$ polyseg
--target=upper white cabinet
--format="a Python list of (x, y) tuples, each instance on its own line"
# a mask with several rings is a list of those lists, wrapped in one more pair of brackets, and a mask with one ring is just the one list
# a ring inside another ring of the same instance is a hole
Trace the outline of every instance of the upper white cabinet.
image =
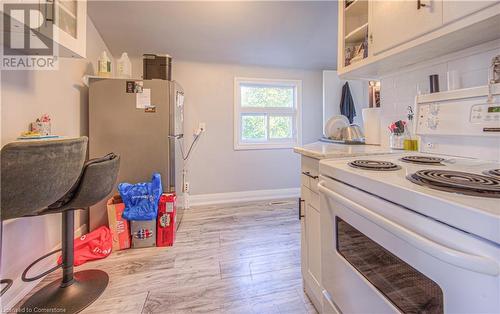
[(496, 1), (489, 0), (485, 1), (477, 0), (473, 0), (471, 1), (443, 1), (443, 23), (446, 24), (454, 21), (460, 18), (466, 17), (468, 15), (476, 12), (480, 10), (495, 5)]
[(86, 30), (87, 8), (87, 0), (40, 0), (40, 7), (43, 14), (44, 23), (52, 24), (53, 28), (50, 35), (59, 46), (59, 55), (86, 58)]
[(443, 4), (442, 0), (421, 0), (419, 1), (372, 1), (371, 6), (370, 41), (369, 45), (373, 54), (377, 54), (391, 48), (434, 30), (441, 26), (443, 22), (442, 18), (443, 8)]
[(358, 0), (350, 1), (339, 1), (339, 32), (338, 45), (341, 51), (338, 55), (338, 64), (344, 66), (348, 66), (364, 59), (368, 56), (368, 52), (367, 48), (368, 44), (368, 22), (369, 18), (368, 1), (364, 0)]
[(500, 38), (500, 1), (419, 0), (393, 1), (389, 0), (339, 0), (338, 48), (338, 63), (337, 70), (341, 79), (376, 79), (399, 70), (403, 67), (428, 60), (486, 42)]

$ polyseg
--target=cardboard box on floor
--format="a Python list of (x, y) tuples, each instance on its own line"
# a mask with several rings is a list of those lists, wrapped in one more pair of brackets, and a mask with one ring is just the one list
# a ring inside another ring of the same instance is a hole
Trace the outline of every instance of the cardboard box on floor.
[(164, 193), (160, 198), (158, 211), (157, 226), (157, 236), (156, 245), (159, 247), (168, 246), (172, 246), (175, 240), (176, 226), (176, 197), (175, 193)]
[(132, 241), (132, 248), (137, 248), (152, 247), (156, 246), (156, 219), (152, 220), (146, 221), (133, 221), (135, 220), (130, 221)]
[(115, 251), (127, 249), (131, 247), (129, 222), (122, 217), (123, 212), (125, 208), (125, 205), (119, 195), (115, 195), (107, 201), (107, 206), (108, 222), (112, 235), (113, 242), (112, 247), (113, 251)]

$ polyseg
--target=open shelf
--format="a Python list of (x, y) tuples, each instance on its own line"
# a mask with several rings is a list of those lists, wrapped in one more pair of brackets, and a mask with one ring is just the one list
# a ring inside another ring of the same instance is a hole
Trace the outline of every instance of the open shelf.
[(65, 12), (69, 16), (73, 19), (75, 20), (77, 19), (76, 12), (71, 11), (71, 10), (61, 3), (58, 2), (54, 5), (57, 5), (57, 9), (58, 8)]
[[(364, 27), (366, 29), (368, 21), (368, 1), (364, 0), (356, 0), (344, 10), (344, 38), (352, 37), (354, 35), (359, 35), (357, 32), (363, 31)], [(355, 42), (351, 39), (349, 43)], [(357, 36), (355, 40), (358, 40)]]
[(346, 8), (345, 9), (345, 15), (354, 16), (367, 16), (368, 14), (368, 1), (364, 0), (356, 0)]
[(368, 23), (366, 23), (355, 29), (345, 36), (345, 43), (358, 43), (363, 42), (366, 36), (368, 28)]

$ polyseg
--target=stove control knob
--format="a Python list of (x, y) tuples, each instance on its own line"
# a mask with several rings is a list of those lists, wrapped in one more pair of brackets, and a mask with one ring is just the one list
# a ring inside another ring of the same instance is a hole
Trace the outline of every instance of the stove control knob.
[(439, 104), (434, 104), (430, 106), (430, 113), (435, 116), (438, 115), (440, 109)]
[(427, 120), (427, 125), (429, 129), (435, 130), (437, 127), (439, 123), (439, 119), (438, 121), (437, 117), (429, 117)]

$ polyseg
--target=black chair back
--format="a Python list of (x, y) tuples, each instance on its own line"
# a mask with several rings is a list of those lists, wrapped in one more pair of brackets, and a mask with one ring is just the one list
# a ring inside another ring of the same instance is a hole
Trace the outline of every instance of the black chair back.
[(1, 151), (1, 186), (0, 211), (1, 221), (19, 217), (37, 215), (41, 211), (61, 198), (72, 188), (80, 176), (85, 161), (88, 138), (84, 137), (79, 138), (41, 141), (13, 142), (4, 146)]
[(70, 193), (63, 198), (63, 204), (59, 203), (53, 204), (48, 208), (48, 212), (61, 211), (72, 209), (82, 209), (96, 204), (111, 194), (114, 188), (117, 180), (120, 162), (120, 157), (113, 152), (102, 157), (88, 160), (83, 167), (81, 176)]

